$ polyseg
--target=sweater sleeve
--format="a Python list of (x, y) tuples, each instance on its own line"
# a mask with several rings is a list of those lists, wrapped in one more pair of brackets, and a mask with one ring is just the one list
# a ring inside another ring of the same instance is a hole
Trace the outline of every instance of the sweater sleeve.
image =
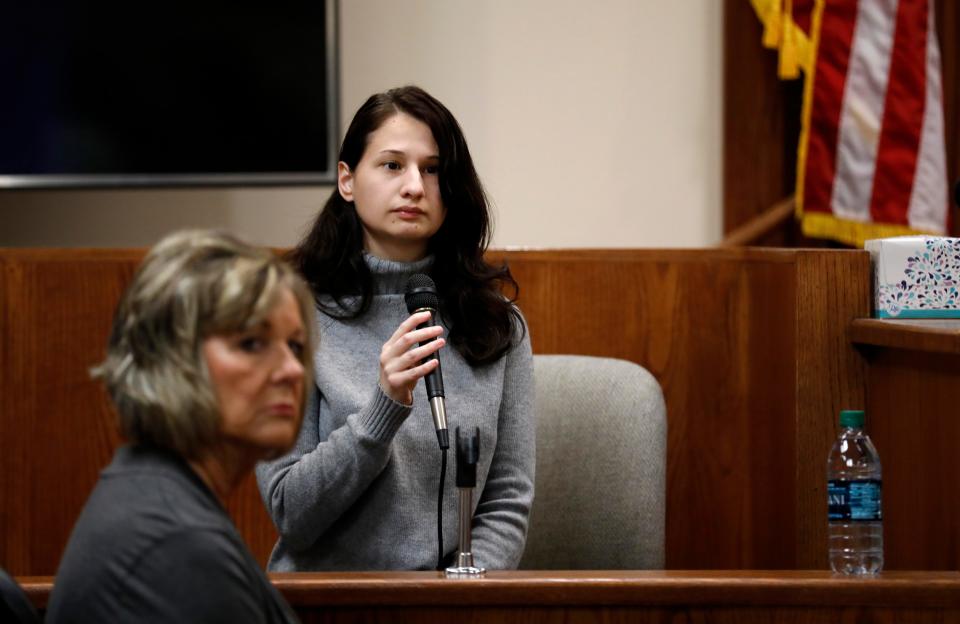
[(515, 569), (520, 562), (525, 543), (529, 515), (534, 493), (535, 441), (533, 360), (529, 332), (524, 331), (522, 339), (507, 353), (503, 384), (503, 392), (497, 426), (497, 442), (489, 473), (475, 513), (472, 532), (472, 549), (477, 565), (489, 569)]
[(390, 444), (400, 426), (410, 413), (412, 407), (398, 403), (389, 397), (377, 386), (374, 396), (364, 409), (347, 417), (346, 424), (333, 431), (326, 440), (320, 440), (319, 427), (323, 402), (319, 391), (312, 393), (297, 441), (291, 452), (275, 461), (259, 463), (256, 470), (258, 485), (265, 504), (286, 546), (294, 551), (307, 549), (350, 507), (384, 468), (390, 458)]

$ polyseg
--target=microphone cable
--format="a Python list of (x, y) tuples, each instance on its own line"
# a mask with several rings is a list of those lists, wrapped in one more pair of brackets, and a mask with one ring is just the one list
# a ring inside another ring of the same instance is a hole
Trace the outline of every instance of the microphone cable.
[(438, 493), (437, 514), (438, 555), (437, 570), (444, 571), (443, 558), (443, 539), (442, 516), (443, 498), (445, 478), (447, 466), (447, 448), (441, 448), (442, 458)]

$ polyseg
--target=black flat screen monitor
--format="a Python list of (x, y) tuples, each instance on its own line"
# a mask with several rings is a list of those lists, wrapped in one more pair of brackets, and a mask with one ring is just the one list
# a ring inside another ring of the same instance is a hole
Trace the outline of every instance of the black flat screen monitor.
[(112, 0), (54, 0), (46, 2), (7, 2), (0, 20), (0, 188), (252, 185), (317, 184), (334, 181), (337, 137), (336, 0), (298, 0), (273, 2), (170, 0), (159, 4)]

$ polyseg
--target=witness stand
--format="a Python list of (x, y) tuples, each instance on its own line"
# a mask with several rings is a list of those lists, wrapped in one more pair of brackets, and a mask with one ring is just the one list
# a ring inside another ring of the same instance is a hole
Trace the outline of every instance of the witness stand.
[[(869, 256), (861, 251), (748, 249), (493, 251), (490, 260), (508, 261), (521, 288), (518, 302), (528, 321), (535, 353), (563, 353), (615, 357), (637, 362), (655, 375), (664, 390), (669, 425), (668, 442), (666, 567), (671, 570), (827, 570), (824, 460), (836, 433), (836, 415), (842, 408), (876, 408), (875, 358), (850, 336), (855, 320), (870, 317)], [(0, 457), (0, 564), (17, 577), (53, 575), (73, 524), (100, 471), (120, 442), (107, 396), (86, 371), (101, 359), (114, 307), (142, 255), (142, 250), (4, 250), (0, 252), (0, 434), (5, 447)], [(801, 572), (603, 573), (595, 577), (497, 573), (473, 586), (457, 580), (445, 590), (496, 609), (496, 596), (523, 594), (530, 609), (543, 597), (597, 590), (596, 606), (612, 600), (609, 587), (620, 586), (624, 595), (674, 596), (672, 603), (644, 602), (644, 609), (708, 608), (696, 598), (710, 587), (731, 587), (731, 595), (786, 609), (825, 602), (824, 610), (855, 595), (863, 608), (881, 596), (938, 609), (950, 606), (932, 589), (957, 582), (954, 576), (929, 573), (888, 577), (872, 585), (839, 585), (825, 572)], [(957, 543), (958, 522), (930, 525), (910, 512), (913, 499), (897, 491), (888, 459), (898, 453), (881, 447), (885, 462), (886, 530), (891, 537), (886, 570), (957, 570), (960, 552), (942, 545)], [(256, 556), (264, 563), (277, 536), (251, 478), (232, 498), (228, 510)], [(424, 608), (444, 598), (433, 576), (360, 575), (341, 582), (400, 583), (392, 595)], [(937, 455), (925, 469), (949, 471), (952, 455)], [(276, 580), (299, 608), (295, 580)], [(935, 496), (936, 481), (920, 481), (917, 496)], [(339, 580), (310, 576), (302, 580), (326, 589)], [(898, 444), (896, 439), (871, 427), (878, 445)], [(940, 433), (925, 427), (914, 433), (924, 445)], [(924, 534), (910, 546), (894, 536)], [(335, 600), (338, 591), (316, 590), (323, 600)], [(922, 355), (908, 362), (923, 374)], [(798, 603), (771, 598), (791, 594)]]

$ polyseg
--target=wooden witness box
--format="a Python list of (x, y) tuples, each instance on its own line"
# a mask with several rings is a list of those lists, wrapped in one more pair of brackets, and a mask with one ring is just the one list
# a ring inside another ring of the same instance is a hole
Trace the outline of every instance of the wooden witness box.
[[(863, 405), (863, 364), (845, 334), (850, 321), (869, 313), (869, 270), (866, 252), (740, 249), (740, 250), (579, 250), (490, 252), (492, 262), (508, 261), (520, 286), (518, 303), (527, 318), (535, 353), (567, 353), (617, 357), (637, 362), (652, 372), (664, 388), (668, 417), (666, 566), (675, 569), (826, 569), (826, 506), (824, 462), (834, 435), (836, 415), (841, 408)], [(0, 562), (14, 575), (53, 575), (72, 526), (100, 471), (120, 442), (111, 405), (101, 386), (89, 378), (88, 369), (102, 358), (114, 308), (143, 254), (143, 250), (5, 250), (0, 251), (0, 350), (0, 435), (6, 451), (0, 457), (0, 513), (5, 528), (0, 538)], [(277, 536), (250, 475), (228, 506), (234, 519), (257, 558), (264, 563)]]
[[(754, 600), (765, 609), (797, 609), (835, 615), (842, 602), (866, 610), (870, 604), (905, 610), (914, 599), (917, 607), (955, 608), (942, 589), (958, 582), (954, 575), (893, 573), (860, 585), (838, 582), (827, 574), (825, 457), (835, 436), (837, 413), (845, 408), (881, 409), (867, 395), (868, 379), (890, 380), (872, 369), (874, 361), (850, 337), (852, 322), (871, 313), (869, 258), (863, 251), (746, 249), (491, 251), (491, 261), (508, 261), (520, 287), (518, 303), (528, 321), (535, 353), (569, 353), (623, 358), (643, 365), (660, 381), (666, 400), (668, 421), (666, 539), (666, 567), (671, 570), (823, 570), (819, 572), (754, 572), (546, 574), (496, 573), (480, 583), (448, 582), (427, 574), (275, 577), (295, 605), (308, 594), (321, 601), (357, 600), (369, 590), (372, 602), (422, 609), (459, 595), (486, 614), (501, 608), (576, 608), (559, 597), (594, 592), (594, 605), (607, 604), (618, 613), (671, 613), (680, 608), (711, 609), (730, 622), (739, 600)], [(0, 564), (16, 577), (53, 576), (72, 526), (95, 481), (120, 442), (108, 398), (87, 372), (103, 355), (114, 307), (143, 255), (143, 250), (4, 250), (0, 250), (0, 377)], [(887, 478), (884, 493), (887, 570), (956, 570), (960, 564), (956, 501), (943, 508), (943, 522), (930, 531), (918, 531), (916, 504), (931, 502), (935, 481), (911, 485), (892, 476), (887, 458), (898, 454), (881, 446), (898, 444), (888, 424), (876, 431)], [(277, 536), (251, 476), (230, 501), (229, 512), (257, 558), (264, 563)], [(952, 458), (937, 455), (943, 467), (956, 464)], [(301, 582), (317, 586), (298, 595)]]

